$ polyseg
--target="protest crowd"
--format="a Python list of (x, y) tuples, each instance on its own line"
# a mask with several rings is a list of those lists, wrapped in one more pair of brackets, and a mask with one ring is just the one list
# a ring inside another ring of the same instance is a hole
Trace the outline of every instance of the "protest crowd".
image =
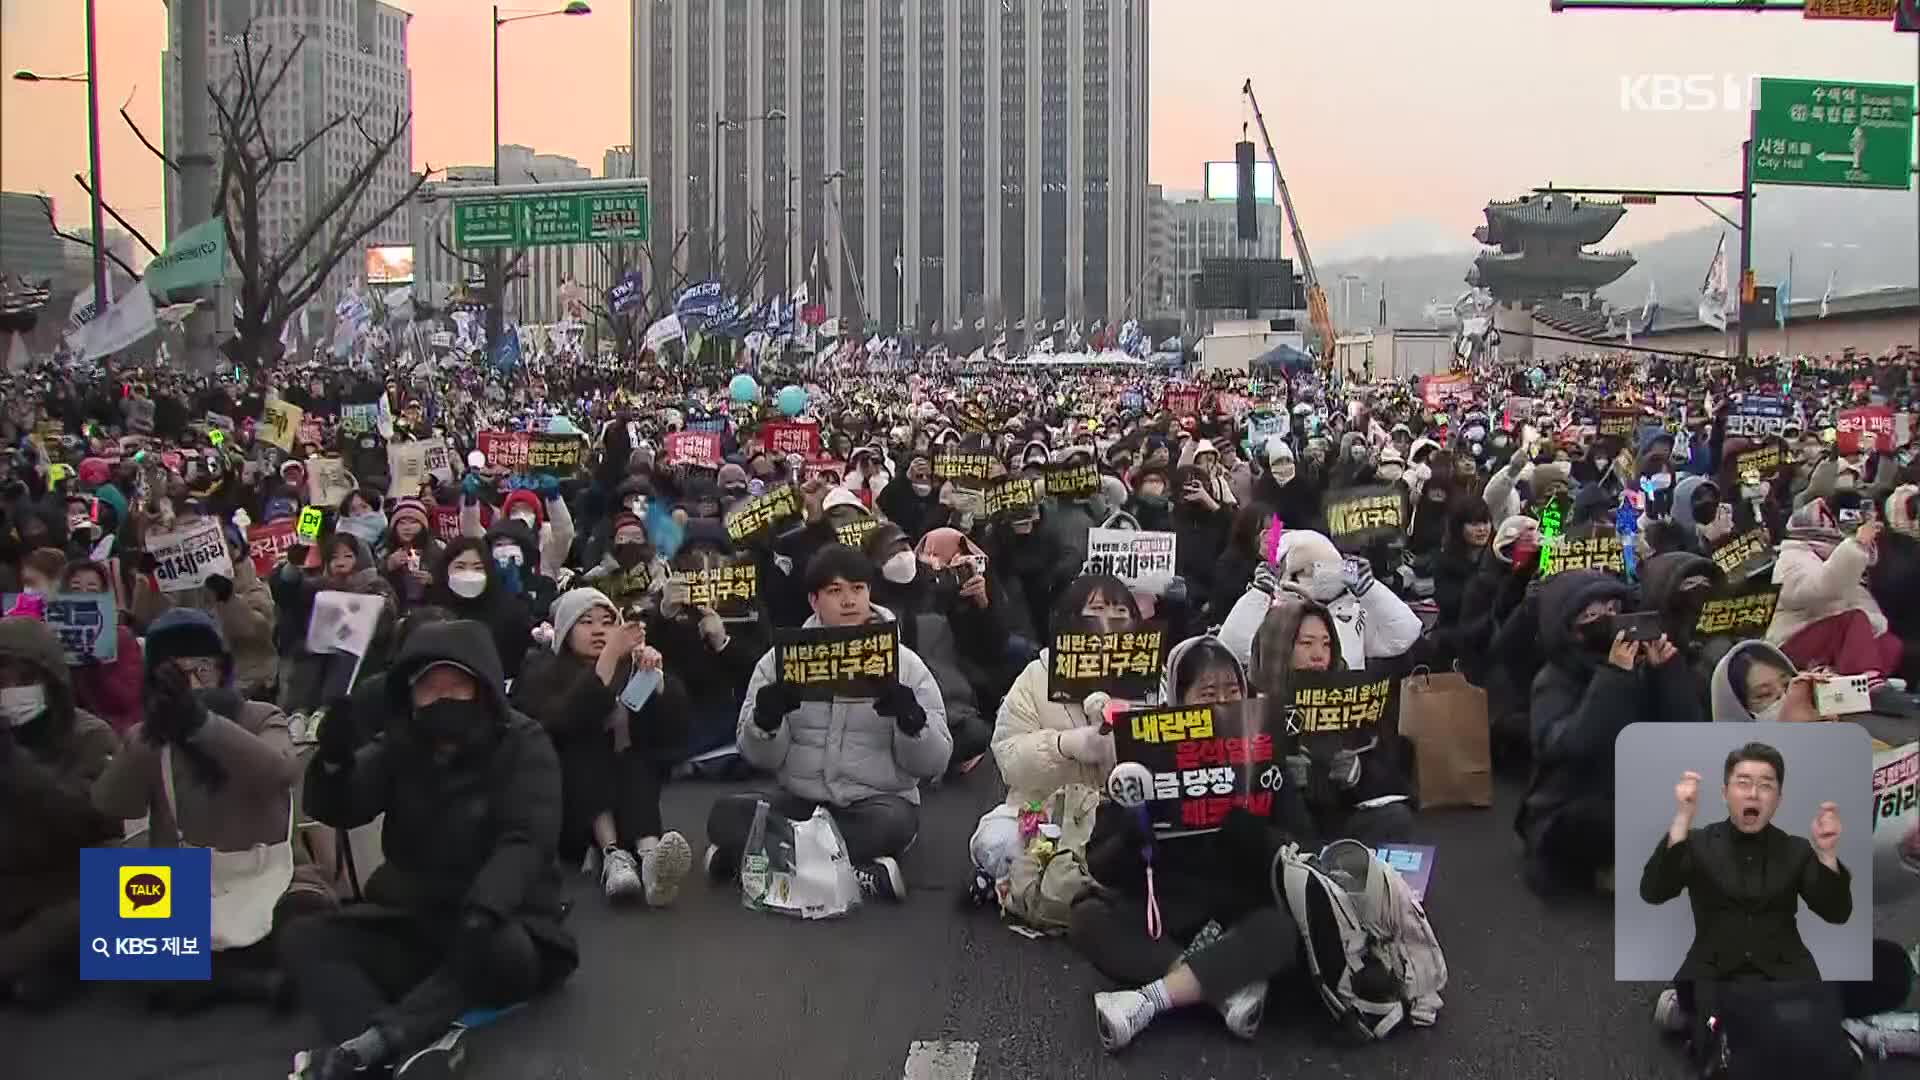
[[(1231, 1037), (1254, 1038), (1275, 984), (1312, 985), (1331, 1023), (1361, 1039), (1443, 1022), (1449, 971), (1413, 871), (1428, 810), (1489, 804), (1492, 772), (1525, 780), (1511, 840), (1525, 886), (1545, 896), (1613, 890), (1614, 737), (1631, 722), (1822, 720), (1813, 688), (1828, 676), (1868, 676), (1875, 713), (1920, 717), (1920, 604), (1920, 433), (1911, 419), (1917, 354), (1741, 359), (1591, 353), (1390, 381), (1314, 368), (1199, 375), (1129, 362), (994, 367), (850, 354), (789, 369), (679, 354), (622, 362), (414, 363), (298, 358), (208, 379), (154, 366), (45, 365), (10, 379), (0, 431), (10, 454), (0, 504), (0, 1009), (56, 1009), (77, 995), (78, 849), (119, 844), (212, 850), (213, 979), (141, 987), (153, 1009), (183, 1012), (254, 1001), (311, 1015), (323, 1037), (291, 1070), (305, 1080), (449, 1075), (472, 1015), (538, 998), (597, 957), (567, 923), (575, 903), (668, 909), (690, 888), (735, 889), (758, 918), (848, 915), (863, 903), (913, 901), (902, 862), (942, 784), (978, 768), (998, 772), (1006, 798), (981, 818), (966, 851), (916, 852), (917, 867), (949, 866), (978, 908), (1066, 942), (1113, 985), (1074, 1016), (1116, 1054), (1174, 1009), (1215, 1009)], [(1777, 1039), (1808, 1062), (1920, 1055), (1920, 1032), (1897, 1021), (1915, 975), (1904, 942), (1876, 941), (1872, 982), (1805, 985), (1811, 1020)], [(1705, 1022), (1706, 987), (1681, 979), (1648, 1018), (1694, 1054), (1727, 1053), (1728, 1025)], [(703, 822), (663, 819), (664, 788), (729, 780)], [(1738, 980), (1712, 998), (1733, 1016)]]

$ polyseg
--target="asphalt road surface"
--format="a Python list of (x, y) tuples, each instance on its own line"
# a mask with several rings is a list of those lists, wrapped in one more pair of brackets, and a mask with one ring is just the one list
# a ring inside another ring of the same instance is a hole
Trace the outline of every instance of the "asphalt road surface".
[[(610, 911), (582, 878), (571, 923), (582, 944), (583, 966), (557, 993), (472, 1035), (468, 1076), (490, 1080), (570, 1080), (578, 1078), (728, 1078), (732, 1080), (896, 1080), (1329, 1077), (1562, 1080), (1684, 1077), (1680, 1054), (1650, 1026), (1654, 986), (1612, 980), (1610, 905), (1598, 900), (1549, 907), (1520, 885), (1511, 819), (1518, 789), (1504, 782), (1493, 810), (1433, 812), (1420, 818), (1420, 841), (1438, 845), (1427, 907), (1447, 956), (1450, 979), (1438, 1025), (1357, 1049), (1333, 1046), (1317, 1000), (1276, 990), (1257, 1041), (1235, 1041), (1209, 1009), (1162, 1018), (1118, 1057), (1101, 1052), (1089, 1000), (1104, 981), (1063, 943), (1018, 937), (989, 914), (962, 909), (967, 838), (979, 813), (998, 799), (997, 778), (986, 762), (973, 775), (928, 795), (920, 840), (905, 862), (911, 893), (904, 905), (869, 905), (843, 920), (812, 924), (746, 911), (734, 891), (692, 881), (673, 911)], [(46, 1018), (0, 1012), (0, 1073), (23, 1080), (58, 1077), (122, 1080), (281, 1080), (293, 1051), (314, 1037), (305, 1020), (236, 1006), (181, 1020), (148, 1015), (115, 986), (99, 986), (82, 1001)], [(703, 851), (706, 807), (729, 786), (679, 784), (667, 791), (666, 818)], [(1910, 907), (1875, 917), (1881, 932), (1908, 942), (1920, 935), (1920, 915)], [(1880, 1065), (1877, 1076), (1920, 1077), (1920, 1064)]]

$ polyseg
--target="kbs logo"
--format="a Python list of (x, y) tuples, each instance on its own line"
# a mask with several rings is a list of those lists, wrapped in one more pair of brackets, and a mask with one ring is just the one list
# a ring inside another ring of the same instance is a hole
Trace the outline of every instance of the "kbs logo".
[(119, 914), (120, 918), (170, 919), (172, 911), (171, 897), (172, 867), (164, 865), (152, 866), (122, 866), (118, 868), (119, 890)]
[(1758, 106), (1758, 76), (1662, 73), (1619, 76), (1619, 107), (1624, 112), (1708, 112), (1713, 111), (1746, 112)]

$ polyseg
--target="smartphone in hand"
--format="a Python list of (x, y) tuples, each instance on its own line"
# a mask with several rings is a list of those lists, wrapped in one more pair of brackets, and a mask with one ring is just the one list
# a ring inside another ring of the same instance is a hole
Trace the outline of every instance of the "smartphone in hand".
[(1651, 611), (1618, 614), (1613, 621), (1616, 634), (1623, 634), (1628, 642), (1653, 642), (1665, 634), (1658, 612)]

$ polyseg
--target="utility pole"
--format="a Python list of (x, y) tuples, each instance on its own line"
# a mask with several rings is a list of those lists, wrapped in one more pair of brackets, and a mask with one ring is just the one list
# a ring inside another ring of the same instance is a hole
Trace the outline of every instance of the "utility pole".
[(1744, 360), (1749, 354), (1751, 323), (1749, 306), (1751, 298), (1749, 284), (1753, 279), (1752, 261), (1753, 239), (1753, 157), (1754, 131), (1757, 125), (1758, 110), (1749, 112), (1749, 131), (1747, 140), (1742, 144), (1742, 183), (1740, 197), (1741, 212), (1740, 239), (1740, 270), (1737, 345), (1738, 356)]
[(105, 195), (102, 175), (99, 106), (99, 75), (96, 42), (96, 0), (87, 0), (85, 8), (86, 30), (88, 116), (91, 198), (91, 224), (93, 247), (93, 274), (95, 293), (95, 319), (104, 318), (111, 301), (107, 263), (103, 208)]
[[(207, 64), (207, 7), (202, 3), (180, 3), (172, 6), (181, 16), (180, 84), (182, 117), (181, 144), (176, 152), (179, 171), (176, 219), (168, 223), (169, 235), (197, 226), (204, 215), (215, 215), (214, 161), (209, 130)], [(221, 367), (217, 357), (219, 329), (232, 318), (224, 284), (196, 293), (198, 302), (186, 321), (186, 354), (183, 362), (188, 371), (209, 374)]]
[(793, 201), (793, 187), (798, 179), (798, 173), (788, 172), (786, 182), (785, 195), (783, 252), (785, 256), (785, 288), (790, 297), (794, 291), (795, 273), (793, 259), (794, 218), (797, 211)]

